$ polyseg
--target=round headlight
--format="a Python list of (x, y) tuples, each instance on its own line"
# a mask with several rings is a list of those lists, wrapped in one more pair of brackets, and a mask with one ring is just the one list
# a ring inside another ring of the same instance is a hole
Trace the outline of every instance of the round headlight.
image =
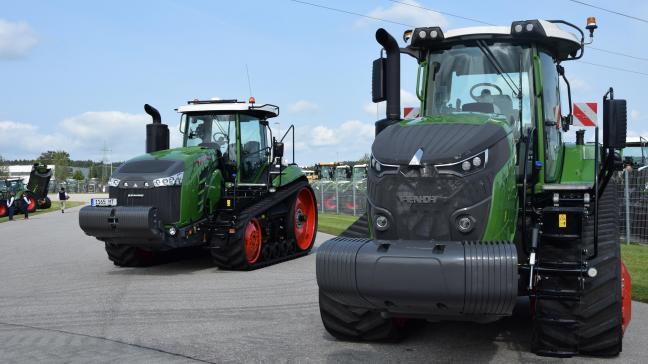
[(174, 236), (177, 234), (177, 229), (176, 231), (175, 227), (170, 227), (168, 231), (169, 235)]
[(471, 165), (470, 161), (464, 161), (462, 164), (462, 169), (465, 171), (469, 171), (471, 169)]
[(531, 31), (533, 30), (534, 26), (532, 23), (530, 23), (526, 25), (526, 30), (530, 32)]
[(514, 28), (515, 31), (519, 33), (520, 32), (522, 32), (523, 28), (524, 27), (520, 24), (517, 24)]
[(438, 36), (438, 32), (436, 30), (432, 30), (430, 33), (431, 38), (436, 38)]
[(388, 229), (389, 225), (389, 220), (383, 215), (377, 215), (375, 219), (375, 223), (377, 230), (382, 231), (384, 231)]
[(478, 167), (482, 164), (482, 161), (480, 157), (474, 157), (472, 161), (473, 166)]
[(462, 233), (466, 234), (470, 232), (474, 229), (475, 221), (473, 217), (469, 215), (461, 215), (457, 220), (457, 229)]
[(419, 37), (421, 38), (425, 38), (427, 34), (426, 33), (424, 30), (421, 30), (419, 33)]

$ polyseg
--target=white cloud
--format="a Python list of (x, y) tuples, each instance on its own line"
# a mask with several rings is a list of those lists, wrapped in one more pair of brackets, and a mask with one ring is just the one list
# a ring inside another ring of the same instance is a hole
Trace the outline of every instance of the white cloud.
[(311, 143), (314, 146), (325, 146), (337, 144), (340, 142), (339, 134), (338, 136), (332, 129), (322, 125), (314, 127), (311, 133), (312, 140)]
[(26, 56), (31, 49), (38, 43), (38, 37), (31, 27), (26, 22), (11, 22), (1, 19), (0, 20), (0, 59), (16, 59)]
[[(400, 91), (401, 115), (403, 111), (402, 108), (407, 107), (417, 107), (421, 104), (416, 95), (411, 92), (401, 89)], [(374, 117), (378, 116), (379, 119), (384, 118), (385, 114), (386, 102), (381, 102), (377, 104), (372, 102), (368, 102), (363, 106), (363, 110), (368, 114)]]
[[(443, 27), (447, 25), (447, 19), (441, 14), (437, 13), (420, 8), (421, 4), (415, 1), (402, 1), (412, 5), (410, 5), (399, 3), (392, 3), (388, 8), (378, 7), (371, 11), (366, 15), (370, 17), (383, 19), (414, 26), (439, 26)], [(356, 26), (364, 26), (372, 23), (372, 20), (363, 18), (356, 22)]]
[(289, 107), (289, 111), (293, 113), (299, 113), (304, 112), (315, 111), (319, 108), (318, 107), (315, 103), (305, 100), (299, 100), (293, 104)]
[(27, 123), (23, 123), (11, 121), (0, 121), (0, 134), (5, 135), (11, 135), (11, 133), (17, 133), (36, 130), (35, 126)]
[(314, 147), (336, 145), (345, 145), (349, 146), (368, 145), (374, 139), (374, 124), (370, 122), (369, 123), (356, 120), (349, 120), (333, 128), (321, 125), (312, 128), (310, 144)]

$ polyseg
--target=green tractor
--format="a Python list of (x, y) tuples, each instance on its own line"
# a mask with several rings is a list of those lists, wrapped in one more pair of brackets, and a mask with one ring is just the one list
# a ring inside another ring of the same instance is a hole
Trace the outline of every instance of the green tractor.
[[(506, 26), (457, 29), (444, 32), (440, 27), (421, 27), (403, 34), (408, 46), (401, 48), (388, 32), (379, 28), (375, 37), (387, 55), (373, 63), (373, 102), (386, 101), (386, 118), (377, 122), (368, 175), (368, 215), (358, 223), (368, 227), (363, 239), (342, 236), (328, 241), (318, 248), (316, 267), (321, 317), (326, 331), (341, 340), (389, 340), (398, 338), (409, 319), (489, 322), (511, 315), (519, 297), (529, 297), (533, 321), (532, 350), (539, 355), (566, 356), (581, 354), (612, 356), (621, 352), (623, 334), (630, 320), (630, 278), (621, 260), (616, 177), (623, 164), (618, 151), (626, 145), (626, 101), (614, 99), (612, 89), (603, 98), (603, 141), (598, 143), (598, 126), (594, 132), (595, 142), (564, 143), (563, 135), (571, 123), (571, 114), (561, 117), (560, 79), (564, 81), (570, 106), (571, 97), (563, 63), (581, 58), (585, 46), (583, 30), (565, 21), (526, 20)], [(400, 116), (400, 53), (414, 57), (419, 63), (418, 93), (422, 117), (402, 120)], [(588, 19), (590, 38), (596, 25), (594, 19)], [(579, 31), (580, 38), (565, 30), (567, 26)]]
[(280, 140), (273, 137), (268, 120), (279, 115), (279, 107), (267, 104), (257, 106), (252, 97), (248, 103), (231, 100), (194, 100), (176, 110), (181, 114), (180, 131), (184, 136), (182, 148), (169, 149), (169, 129), (161, 121), (159, 111), (145, 104), (146, 111), (154, 121), (147, 125), (146, 154), (130, 159), (115, 170), (109, 181), (109, 198), (92, 200), (90, 205), (80, 210), (79, 221), (81, 229), (87, 234), (104, 242), (109, 259), (117, 266), (146, 266), (159, 262), (159, 257), (172, 255), (175, 249), (199, 247), (208, 249), (216, 266), (224, 269), (249, 270), (307, 254), (315, 242), (317, 215), (314, 194), (306, 178), (297, 165), (283, 163), (284, 139), (292, 130), (294, 143), (294, 126), (290, 127)]
[(32, 167), (27, 185), (25, 185), (22, 178), (9, 178), (0, 180), (0, 217), (7, 216), (8, 212), (7, 207), (7, 201), (10, 197), (12, 192), (17, 201), (25, 195), (28, 199), (27, 209), (30, 214), (38, 209), (47, 209), (51, 207), (51, 200), (47, 197), (49, 184), (52, 174), (52, 170), (45, 165), (36, 163)]

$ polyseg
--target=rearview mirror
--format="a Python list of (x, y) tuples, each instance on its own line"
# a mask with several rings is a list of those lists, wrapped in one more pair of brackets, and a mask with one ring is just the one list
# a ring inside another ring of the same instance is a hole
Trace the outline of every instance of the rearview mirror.
[(273, 144), (273, 156), (275, 159), (279, 158), (279, 159), (283, 158), (284, 152), (284, 143), (275, 140)]
[(626, 100), (618, 99), (606, 99), (603, 103), (603, 146), (606, 148), (616, 148), (620, 149), (625, 147), (626, 143), (627, 129), (627, 109)]
[(179, 131), (181, 134), (185, 134), (186, 123), (186, 119), (184, 115), (183, 115), (180, 122), (179, 127)]
[(386, 58), (381, 57), (373, 61), (372, 72), (372, 101), (375, 103), (383, 101), (386, 101), (386, 80), (385, 76), (386, 70)]

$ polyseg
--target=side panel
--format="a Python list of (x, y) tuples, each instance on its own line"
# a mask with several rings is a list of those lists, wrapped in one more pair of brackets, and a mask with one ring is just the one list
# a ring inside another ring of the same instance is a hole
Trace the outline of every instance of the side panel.
[(560, 179), (560, 183), (570, 183), (593, 182), (594, 178), (594, 158), (595, 150), (593, 145), (585, 145), (565, 144), (564, 147), (565, 152), (561, 178)]
[(482, 240), (486, 241), (497, 240), (513, 240), (516, 226), (518, 207), (518, 202), (516, 180), (516, 170), (515, 157), (516, 153), (511, 132), (507, 137), (510, 148), (510, 158), (494, 178), (491, 203), (486, 231), (484, 233)]
[(301, 169), (297, 166), (293, 165), (289, 165), (284, 167), (282, 171), (281, 177), (278, 176), (273, 179), (272, 186), (279, 187), (284, 186), (304, 176)]
[(208, 193), (208, 181), (216, 167), (218, 163), (212, 150), (206, 149), (205, 154), (196, 158), (187, 158), (185, 161), (185, 167), (181, 194), (180, 215), (179, 226), (183, 226), (191, 223), (203, 218), (206, 214), (205, 204)]

